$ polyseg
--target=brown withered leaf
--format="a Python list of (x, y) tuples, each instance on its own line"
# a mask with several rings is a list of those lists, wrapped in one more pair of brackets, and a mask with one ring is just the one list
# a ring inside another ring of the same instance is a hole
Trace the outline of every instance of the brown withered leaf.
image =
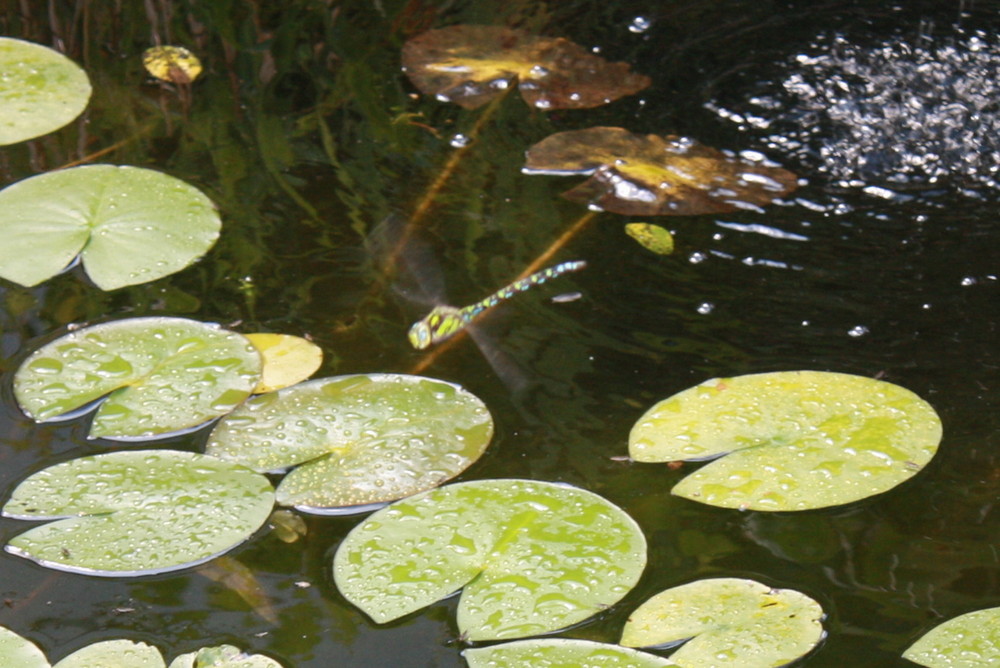
[(420, 91), (471, 109), (481, 106), (516, 84), (528, 104), (540, 110), (596, 107), (649, 87), (650, 78), (631, 72), (627, 63), (611, 63), (589, 52), (582, 47), (565, 39), (535, 36), (519, 30), (497, 26), (457, 25), (425, 32), (411, 39), (403, 46), (402, 63), (407, 75)]
[(676, 136), (638, 135), (618, 127), (596, 127), (553, 134), (528, 149), (524, 171), (529, 174), (590, 175), (590, 179), (562, 194), (568, 199), (586, 204), (592, 208), (628, 215), (690, 215), (728, 212), (739, 209), (757, 210), (797, 188), (797, 175), (772, 164), (757, 155), (734, 156), (701, 144), (695, 140)]

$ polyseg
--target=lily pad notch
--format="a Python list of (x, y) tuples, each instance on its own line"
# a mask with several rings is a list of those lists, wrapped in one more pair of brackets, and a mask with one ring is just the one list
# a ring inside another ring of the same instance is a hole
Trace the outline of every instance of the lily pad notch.
[(244, 467), (202, 454), (167, 450), (112, 452), (63, 462), (33, 474), (19, 484), (3, 508), (3, 516), (23, 520), (48, 521), (11, 538), (5, 550), (53, 569), (99, 576), (133, 576), (167, 572), (203, 563), (237, 546), (263, 525), (274, 506), (274, 492), (267, 478)]
[(128, 166), (88, 165), (32, 176), (0, 190), (0, 266), (0, 277), (29, 288), (67, 270), (78, 258), (90, 279), (104, 291), (152, 281), (184, 269), (206, 253), (216, 243), (222, 223), (214, 203), (198, 189), (177, 178), (153, 170)]
[(120, 440), (143, 440), (192, 429), (233, 410), (253, 392), (261, 377), (261, 355), (246, 337), (213, 324), (180, 318), (149, 317), (126, 319), (77, 329), (39, 348), (26, 359), (14, 374), (14, 393), (20, 408), (37, 422), (63, 419), (101, 399), (88, 436)]
[(358, 374), (313, 380), (266, 395), (256, 396), (221, 421), (213, 428), (205, 452), (263, 473), (289, 470), (277, 488), (277, 503), (314, 514), (345, 514), (366, 512), (390, 502), (433, 488), (458, 475), (481, 457), (493, 436), (493, 417), (480, 399), (458, 385), (435, 379), (403, 374)]
[(637, 463), (712, 460), (674, 486), (672, 494), (718, 507), (764, 511), (794, 511), (842, 505), (882, 493), (907, 480), (924, 468), (935, 454), (942, 436), (941, 422), (931, 405), (912, 392), (892, 383), (849, 374), (814, 371), (789, 371), (711, 379), (657, 403), (638, 420), (629, 436), (629, 455)]
[(333, 564), (334, 579), (341, 593), (378, 623), (386, 623), (419, 610), (462, 589), (456, 618), (462, 638), (472, 641), (519, 638), (551, 632), (580, 622), (618, 602), (634, 587), (644, 569), (647, 557), (646, 541), (639, 527), (624, 511), (594, 493), (570, 486), (528, 480), (500, 479), (453, 484), (393, 503), (355, 527), (338, 547)]

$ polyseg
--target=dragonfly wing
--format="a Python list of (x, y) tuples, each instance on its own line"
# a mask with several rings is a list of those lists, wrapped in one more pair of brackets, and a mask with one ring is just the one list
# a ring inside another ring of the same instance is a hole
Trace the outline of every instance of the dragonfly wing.
[(501, 349), (495, 338), (482, 328), (475, 325), (470, 325), (466, 328), (483, 356), (509, 391), (513, 393), (518, 393), (524, 390), (529, 384), (529, 376), (525, 369), (510, 355)]

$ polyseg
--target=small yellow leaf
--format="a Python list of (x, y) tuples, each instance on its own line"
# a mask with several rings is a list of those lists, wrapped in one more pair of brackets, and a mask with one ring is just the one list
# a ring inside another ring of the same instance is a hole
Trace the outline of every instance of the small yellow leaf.
[(318, 369), (322, 361), (322, 350), (310, 341), (297, 336), (268, 333), (256, 333), (245, 335), (260, 353), (263, 363), (262, 376), (253, 393), (259, 394), (281, 389), (305, 380)]
[(143, 54), (143, 63), (147, 71), (156, 78), (168, 82), (180, 84), (188, 84), (192, 82), (200, 75), (202, 68), (200, 60), (186, 48), (173, 46), (158, 46), (147, 49)]
[(625, 232), (645, 248), (655, 253), (663, 255), (671, 254), (675, 248), (673, 238), (669, 230), (653, 224), (636, 222), (625, 225)]

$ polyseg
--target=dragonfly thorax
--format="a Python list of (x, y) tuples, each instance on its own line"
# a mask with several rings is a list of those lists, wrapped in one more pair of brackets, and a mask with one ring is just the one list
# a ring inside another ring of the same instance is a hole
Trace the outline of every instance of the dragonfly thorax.
[(417, 349), (423, 349), (451, 337), (466, 325), (468, 321), (461, 309), (449, 306), (437, 306), (425, 317), (411, 326), (408, 335), (411, 345)]

